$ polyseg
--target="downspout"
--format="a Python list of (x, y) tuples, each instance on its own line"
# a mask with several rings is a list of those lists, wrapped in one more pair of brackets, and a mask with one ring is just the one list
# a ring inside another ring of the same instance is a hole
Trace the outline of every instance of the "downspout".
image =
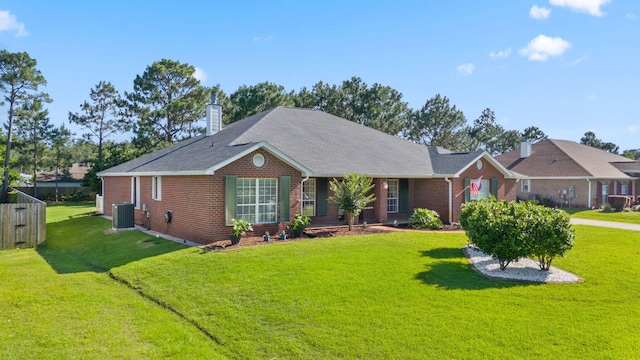
[(300, 198), (300, 214), (302, 215), (303, 213), (304, 193), (303, 189), (304, 185), (305, 182), (309, 180), (309, 176), (307, 174), (305, 178), (301, 181)]
[(588, 183), (588, 208), (591, 209), (591, 201), (592, 197), (591, 194), (592, 190), (591, 183), (590, 179), (586, 179)]
[(452, 224), (452, 181), (447, 177), (446, 176), (444, 180), (448, 183), (448, 190), (449, 188), (448, 195), (448, 210), (449, 224)]

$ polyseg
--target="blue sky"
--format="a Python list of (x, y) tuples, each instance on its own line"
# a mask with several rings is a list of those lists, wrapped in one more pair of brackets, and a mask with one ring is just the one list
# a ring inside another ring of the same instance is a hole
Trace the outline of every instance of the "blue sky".
[[(297, 91), (304, 86), (310, 87), (318, 81), (336, 84), (358, 75), (368, 84), (378, 83), (398, 89), (412, 108), (419, 108), (438, 92), (463, 111), (471, 124), (487, 106), (495, 112), (498, 122), (508, 129), (522, 130), (531, 125), (538, 126), (552, 138), (578, 141), (586, 131), (594, 131), (599, 139), (618, 144), (621, 149), (639, 148), (640, 124), (640, 2), (632, 0), (438, 1), (298, 1), (292, 0), (266, 1), (59, 1), (12, 0), (0, 2), (0, 47), (12, 52), (27, 51), (36, 61), (48, 83), (44, 89), (55, 100), (49, 107), (51, 120), (57, 125), (67, 121), (68, 111), (77, 111), (92, 87), (100, 81), (110, 81), (120, 92), (132, 90), (133, 79), (152, 63), (163, 58), (175, 60), (195, 66), (204, 86), (219, 84), (228, 95), (240, 86), (269, 81)], [(0, 121), (6, 121), (6, 110), (0, 113)]]

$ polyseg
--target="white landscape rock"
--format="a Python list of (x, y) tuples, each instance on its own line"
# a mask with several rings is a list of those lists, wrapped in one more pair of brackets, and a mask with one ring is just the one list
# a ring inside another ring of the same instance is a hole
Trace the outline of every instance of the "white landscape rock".
[(576, 283), (584, 281), (581, 278), (571, 273), (561, 270), (551, 266), (549, 271), (540, 270), (537, 262), (530, 259), (521, 259), (517, 261), (511, 262), (505, 270), (500, 270), (499, 262), (495, 259), (470, 245), (463, 248), (463, 251), (478, 273), (491, 278), (543, 283)]

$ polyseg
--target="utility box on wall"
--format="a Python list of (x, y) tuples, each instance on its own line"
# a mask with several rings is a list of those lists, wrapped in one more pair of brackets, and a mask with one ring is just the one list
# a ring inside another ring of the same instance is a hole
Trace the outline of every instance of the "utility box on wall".
[(119, 204), (112, 204), (112, 227), (115, 229), (130, 228), (134, 227), (134, 204), (124, 203)]

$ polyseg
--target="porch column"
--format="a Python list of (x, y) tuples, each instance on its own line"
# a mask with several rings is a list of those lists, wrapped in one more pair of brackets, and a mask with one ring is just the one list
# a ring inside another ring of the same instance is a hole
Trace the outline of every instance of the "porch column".
[(374, 195), (376, 199), (373, 205), (374, 209), (374, 218), (376, 222), (383, 223), (387, 222), (388, 218), (387, 215), (387, 193), (388, 187), (384, 187), (388, 180), (385, 178), (375, 178), (374, 181)]

